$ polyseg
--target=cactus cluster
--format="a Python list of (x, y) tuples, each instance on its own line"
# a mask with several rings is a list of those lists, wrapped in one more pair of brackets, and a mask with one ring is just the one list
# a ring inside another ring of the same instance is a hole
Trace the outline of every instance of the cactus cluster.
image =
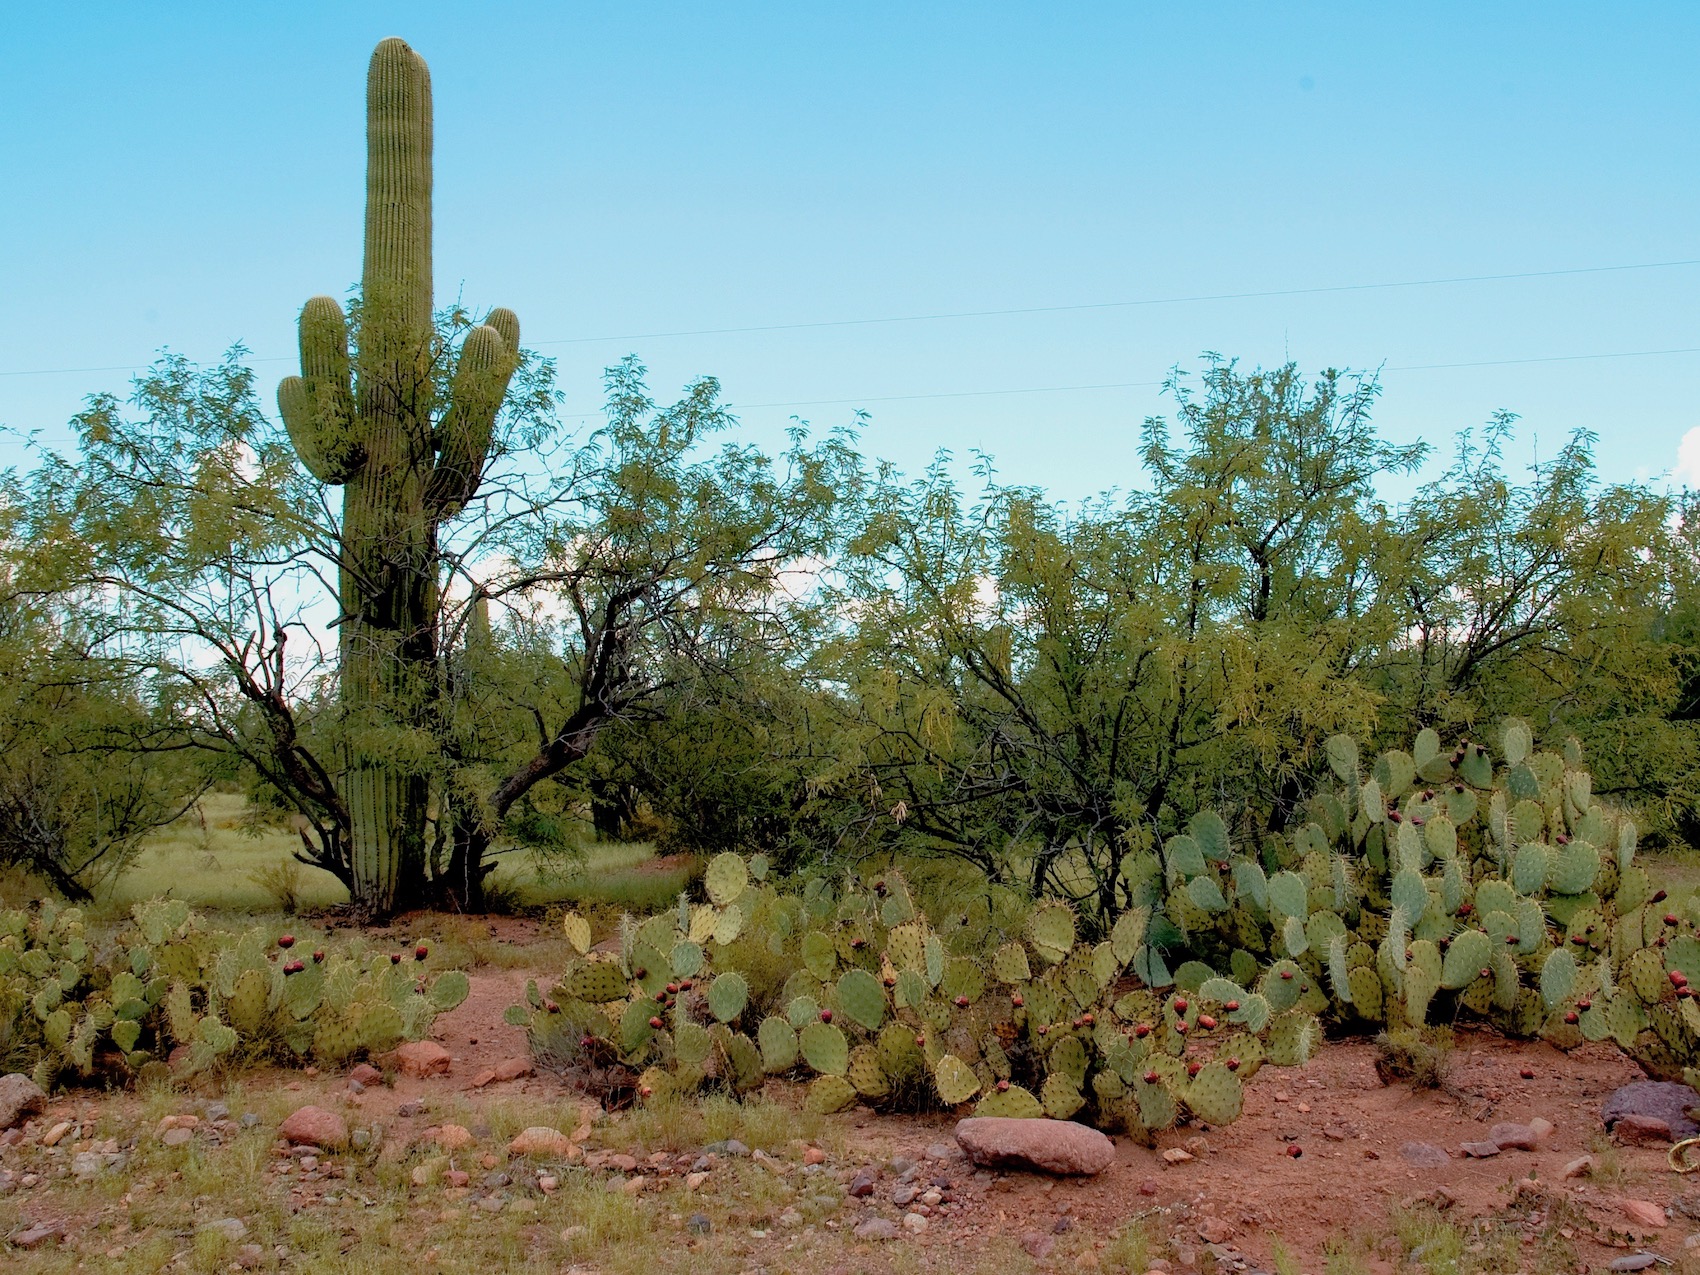
[[(782, 892), (766, 880), (766, 861), (724, 853), (707, 867), (705, 903), (689, 902), (623, 930), (619, 952), (591, 953), (589, 925), (575, 913), (565, 917), (566, 933), (579, 954), (547, 997), (530, 986), (527, 1004), (510, 1008), (510, 1021), (528, 1026), (537, 1056), (558, 1065), (619, 1065), (635, 1076), (640, 1098), (692, 1090), (709, 1081), (748, 1090), (774, 1074), (809, 1078), (807, 1103), (826, 1113), (860, 1102), (879, 1107), (976, 1104), (978, 1114), (1082, 1118), (1144, 1136), (1188, 1116), (1210, 1124), (1227, 1124), (1239, 1115), (1243, 1082), (1265, 1062), (1291, 1066), (1308, 1060), (1321, 1039), (1315, 1011), (1327, 1003), (1319, 988), (1284, 965), (1266, 970), (1238, 961), (1227, 978), (1195, 962), (1172, 993), (1143, 987), (1127, 971), (1152, 960), (1146, 941), (1147, 912), (1130, 911), (1103, 942), (1081, 939), (1072, 910), (1055, 901), (1032, 907), (1013, 892), (993, 888), (939, 929), (918, 909), (901, 874), (809, 880), (799, 892)], [(762, 989), (764, 970), (789, 969), (782, 983)]]
[[(1527, 725), (1513, 721), (1503, 731), (1499, 766), (1481, 745), (1466, 743), (1446, 752), (1434, 731), (1420, 732), (1411, 751), (1389, 750), (1365, 768), (1353, 740), (1337, 736), (1326, 744), (1336, 783), (1312, 796), (1308, 820), (1287, 835), (1265, 838), (1255, 858), (1230, 852), (1225, 824), (1213, 814), (1199, 817), (1186, 835), (1169, 840), (1159, 861), (1131, 865), (1130, 872), (1151, 881), (1187, 952), (1195, 959), (1285, 963), (1326, 993), (1325, 1013), (1345, 1025), (1415, 1026), (1465, 1015), (1487, 1020), (1511, 1035), (1529, 1036), (1563, 1027), (1564, 1001), (1577, 972), (1627, 931), (1647, 932), (1651, 883), (1634, 863), (1634, 823), (1598, 802), (1575, 744), (1560, 753), (1535, 750)], [(1153, 966), (1144, 973), (1160, 981), (1166, 971)]]
[(461, 1003), (470, 990), (464, 972), (431, 970), (423, 960), (402, 963), (380, 954), (366, 963), (338, 955), (298, 957), (258, 926), (236, 934), (206, 929), (185, 902), (164, 900), (138, 905), (114, 942), (95, 944), (79, 911), (44, 901), (37, 912), (0, 911), (0, 1044), (9, 1065), (28, 1070), (45, 1089), (66, 1077), (119, 1079), (163, 1071), (168, 1054), (184, 1047), (172, 1072), (187, 1075), (236, 1058), (312, 1059), (335, 1064), (359, 1052), (378, 1052), (425, 1034), (435, 1016)]
[[(789, 894), (767, 880), (765, 862), (724, 854), (708, 865), (705, 900), (624, 928), (619, 953), (591, 954), (589, 926), (575, 914), (565, 922), (580, 956), (550, 996), (513, 1009), (540, 1055), (564, 1064), (588, 1058), (630, 1070), (642, 1096), (693, 1088), (712, 1079), (747, 1089), (773, 1073), (809, 1077), (812, 1107), (976, 1104), (978, 1113), (1083, 1118), (1144, 1136), (1185, 1117), (1222, 1125), (1239, 1114), (1242, 1082), (1262, 1064), (1301, 1065), (1319, 1045), (1323, 1020), (1351, 1029), (1403, 1029), (1475, 1016), (1515, 1036), (1543, 1035), (1560, 1045), (1612, 1038), (1651, 1074), (1700, 1081), (1700, 1011), (1689, 984), (1700, 977), (1700, 898), (1669, 911), (1635, 860), (1635, 824), (1597, 799), (1578, 747), (1538, 750), (1527, 724), (1511, 720), (1498, 735), (1498, 759), (1478, 742), (1447, 749), (1432, 729), (1367, 762), (1349, 737), (1326, 741), (1333, 780), (1312, 795), (1302, 820), (1285, 832), (1237, 839), (1219, 813), (1204, 811), (1161, 845), (1128, 854), (1120, 867), (1129, 907), (1101, 942), (1081, 937), (1071, 909), (992, 886), (947, 919), (923, 916), (896, 870), (870, 880), (811, 878)], [(789, 973), (779, 987), (757, 977), (774, 966)]]

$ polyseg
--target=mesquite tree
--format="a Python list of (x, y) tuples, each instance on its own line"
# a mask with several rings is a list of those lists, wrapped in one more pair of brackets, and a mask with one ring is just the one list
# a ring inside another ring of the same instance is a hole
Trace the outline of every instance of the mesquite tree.
[(406, 892), (421, 883), (429, 773), (410, 741), (432, 723), (437, 627), (437, 544), (440, 524), (463, 508), (480, 483), (498, 412), (518, 358), (518, 318), (497, 308), (463, 340), (448, 402), (437, 402), (432, 301), (432, 108), (429, 73), (423, 60), (400, 38), (380, 42), (370, 61), (367, 89), (367, 201), (357, 352), (351, 361), (345, 315), (334, 298), (316, 295), (304, 307), (298, 322), (302, 373), (279, 384), (278, 406), (301, 462), (319, 481), (343, 487), (340, 587), (339, 695), (345, 717), (343, 794), (350, 822), (352, 886), (357, 901), (378, 913), (412, 901)]

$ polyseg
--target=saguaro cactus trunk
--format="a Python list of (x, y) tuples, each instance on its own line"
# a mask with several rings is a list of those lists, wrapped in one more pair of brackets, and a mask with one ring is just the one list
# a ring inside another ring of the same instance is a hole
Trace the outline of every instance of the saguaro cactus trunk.
[(279, 384), (279, 407), (299, 458), (315, 478), (344, 488), (340, 574), (340, 691), (346, 743), (342, 784), (350, 819), (352, 888), (357, 905), (378, 916), (413, 902), (422, 888), (430, 765), (428, 732), (435, 715), (438, 527), (473, 497), (482, 474), (496, 417), (518, 358), (519, 323), (511, 311), (496, 309), (464, 339), (447, 403), (438, 403), (432, 311), (432, 111), (429, 72), (424, 62), (402, 39), (382, 41), (371, 58), (367, 88), (368, 163), (364, 261), (355, 358), (351, 370), (346, 316), (333, 297), (315, 296), (302, 309), (299, 326), (302, 373)]

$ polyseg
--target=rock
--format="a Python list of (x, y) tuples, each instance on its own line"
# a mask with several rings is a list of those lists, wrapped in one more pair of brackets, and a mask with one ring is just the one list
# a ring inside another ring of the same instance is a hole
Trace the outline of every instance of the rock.
[(1655, 1118), (1664, 1121), (1670, 1130), (1674, 1140), (1700, 1135), (1700, 1124), (1686, 1113), (1689, 1107), (1700, 1107), (1700, 1094), (1686, 1084), (1643, 1080), (1623, 1086), (1608, 1096), (1600, 1109), (1602, 1121), (1609, 1128), (1626, 1116), (1635, 1115)]
[(898, 1227), (888, 1219), (876, 1217), (865, 1220), (857, 1225), (852, 1232), (856, 1239), (868, 1241), (888, 1241), (898, 1239), (899, 1232)]
[(493, 1069), (495, 1082), (508, 1082), (535, 1074), (535, 1066), (529, 1058), (515, 1057), (500, 1061)]
[(22, 1123), (27, 1117), (41, 1113), (45, 1108), (47, 1099), (44, 1091), (28, 1076), (18, 1073), (12, 1073), (0, 1077), (0, 1129), (11, 1129)]
[(709, 1175), (706, 1171), (696, 1171), (687, 1175), (685, 1179), (685, 1186), (687, 1190), (693, 1192), (699, 1189), (707, 1179)]
[(1399, 1147), (1399, 1154), (1406, 1162), (1416, 1168), (1435, 1169), (1447, 1167), (1450, 1163), (1450, 1158), (1444, 1150), (1431, 1144), (1420, 1142), (1407, 1142)]
[(1169, 1148), (1162, 1152), (1161, 1157), (1164, 1163), (1172, 1166), (1194, 1161), (1194, 1155), (1183, 1148)]
[(423, 1101), (415, 1099), (400, 1104), (396, 1110), (396, 1116), (403, 1118), (411, 1118), (424, 1114), (426, 1108)]
[(1652, 1266), (1660, 1260), (1656, 1254), (1645, 1252), (1639, 1252), (1614, 1259), (1608, 1263), (1607, 1270), (1614, 1272), (1632, 1272), (1646, 1269)]
[(237, 1218), (227, 1218), (205, 1223), (198, 1228), (200, 1233), (220, 1235), (231, 1243), (239, 1243), (246, 1238), (248, 1229), (243, 1221)]
[(249, 1243), (240, 1246), (234, 1256), (237, 1266), (245, 1270), (257, 1269), (265, 1260), (265, 1251), (261, 1245)]
[(944, 1143), (934, 1143), (929, 1145), (926, 1152), (927, 1158), (934, 1160), (945, 1160), (957, 1158), (963, 1154), (960, 1147)]
[(1060, 1175), (1096, 1175), (1113, 1163), (1114, 1145), (1103, 1133), (1076, 1122), (1039, 1118), (971, 1117), (959, 1121), (955, 1130), (957, 1142), (976, 1165), (998, 1168), (1022, 1168)]
[(61, 1224), (54, 1222), (47, 1222), (33, 1225), (9, 1237), (9, 1241), (13, 1246), (24, 1249), (32, 1249), (51, 1239), (59, 1239), (63, 1235)]
[(339, 1149), (348, 1143), (348, 1130), (342, 1116), (317, 1106), (309, 1105), (297, 1109), (279, 1126), (279, 1135), (292, 1144), (318, 1147), (324, 1149)]
[(1055, 1245), (1055, 1240), (1053, 1236), (1037, 1232), (1028, 1232), (1021, 1237), (1020, 1244), (1022, 1248), (1028, 1255), (1036, 1260), (1042, 1260), (1049, 1255)]
[(71, 1171), (74, 1176), (80, 1178), (91, 1178), (97, 1175), (104, 1166), (104, 1157), (99, 1153), (90, 1151), (76, 1153), (72, 1160)]
[(694, 1212), (687, 1217), (685, 1221), (686, 1230), (691, 1234), (706, 1235), (712, 1232), (712, 1221), (706, 1214), (699, 1212)]
[(524, 1129), (508, 1145), (509, 1154), (524, 1157), (563, 1157), (567, 1155), (572, 1144), (566, 1134), (550, 1127), (536, 1126)]
[(1501, 1150), (1510, 1149), (1533, 1151), (1538, 1149), (1545, 1135), (1540, 1128), (1532, 1123), (1526, 1124), (1502, 1122), (1494, 1125), (1489, 1129), (1488, 1139), (1496, 1144)]
[(903, 1220), (903, 1227), (912, 1233), (917, 1234), (925, 1231), (928, 1226), (928, 1218), (916, 1212), (905, 1213)]
[(463, 1126), (451, 1123), (442, 1125), (436, 1131), (432, 1139), (443, 1150), (451, 1153), (474, 1144), (473, 1134)]
[(1563, 1179), (1577, 1178), (1591, 1175), (1594, 1167), (1594, 1162), (1591, 1156), (1584, 1155), (1568, 1162), (1564, 1167), (1561, 1173)]
[(1469, 1141), (1460, 1144), (1460, 1149), (1468, 1158), (1486, 1158), (1498, 1155), (1501, 1149), (1497, 1142), (1490, 1141)]
[(906, 1207), (920, 1196), (920, 1189), (911, 1183), (898, 1186), (893, 1194), (892, 1200), (893, 1204), (899, 1207)]
[(360, 1063), (351, 1070), (348, 1077), (349, 1081), (364, 1086), (372, 1086), (382, 1082), (382, 1074), (380, 1070), (368, 1063)]
[(1207, 1216), (1199, 1222), (1197, 1230), (1201, 1239), (1210, 1244), (1225, 1244), (1235, 1233), (1234, 1228), (1226, 1222), (1212, 1216)]
[(481, 1089), (495, 1082), (496, 1078), (495, 1068), (485, 1068), (476, 1073), (469, 1083), (468, 1089)]
[(805, 1165), (819, 1165), (824, 1163), (826, 1158), (825, 1151), (818, 1147), (810, 1146), (804, 1150), (803, 1161)]
[(705, 1153), (713, 1155), (717, 1154), (731, 1156), (748, 1156), (749, 1148), (738, 1139), (725, 1139), (710, 1144), (704, 1148)]
[(1142, 1181), (1138, 1189), (1139, 1195), (1148, 1197), (1157, 1195), (1159, 1188), (1159, 1183), (1154, 1179), (1147, 1179)]
[(618, 1171), (626, 1173), (634, 1172), (638, 1167), (638, 1161), (632, 1156), (625, 1154), (616, 1154), (609, 1157), (607, 1163)]
[(1658, 1117), (1630, 1113), (1619, 1117), (1611, 1126), (1612, 1137), (1620, 1144), (1630, 1146), (1652, 1146), (1675, 1142), (1673, 1132), (1668, 1122)]
[(405, 1042), (396, 1049), (394, 1055), (398, 1070), (404, 1075), (416, 1078), (427, 1078), (432, 1076), (449, 1074), (451, 1057), (447, 1049), (433, 1041), (422, 1040)]
[(162, 1144), (168, 1147), (180, 1147), (189, 1143), (193, 1137), (193, 1131), (185, 1127), (177, 1126), (166, 1130), (159, 1136)]
[(854, 1175), (847, 1189), (850, 1196), (857, 1198), (865, 1198), (872, 1195), (874, 1189), (876, 1178), (875, 1172), (870, 1168), (863, 1168)]
[(470, 1179), (470, 1174), (464, 1170), (446, 1170), (443, 1176), (445, 1184), (452, 1188), (463, 1188), (469, 1185)]
[(70, 1121), (60, 1121), (51, 1127), (40, 1139), (41, 1145), (45, 1147), (53, 1147), (65, 1138), (75, 1127), (74, 1123)]
[(1620, 1202), (1620, 1207), (1626, 1216), (1638, 1225), (1652, 1229), (1663, 1229), (1667, 1224), (1667, 1219), (1663, 1208), (1650, 1201), (1631, 1199), (1625, 1199)]

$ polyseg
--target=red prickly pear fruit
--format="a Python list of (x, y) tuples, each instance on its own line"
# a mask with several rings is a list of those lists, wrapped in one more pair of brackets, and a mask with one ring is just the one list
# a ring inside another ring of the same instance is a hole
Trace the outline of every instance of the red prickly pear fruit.
[(1144, 1077), (1145, 1082), (1149, 1084), (1156, 1084), (1160, 1082), (1160, 1076), (1156, 1071), (1152, 1070), (1147, 1072)]
[(1674, 987), (1682, 987), (1687, 985), (1688, 981), (1685, 975), (1679, 970), (1671, 970), (1668, 976), (1671, 983)]
[(664, 989), (654, 994), (654, 999), (659, 1003), (665, 1003), (667, 999), (667, 993)]
[(1231, 1013), (1239, 1011), (1241, 1005), (1238, 1000), (1231, 1000), (1226, 1002), (1224, 1007), (1227, 1012)]
[(914, 1039), (914, 1044), (918, 1047), (925, 1047), (925, 1036), (916, 1036)]
[(1402, 822), (1402, 815), (1395, 809), (1389, 809), (1387, 816), (1388, 820), (1395, 824)]
[(633, 972), (633, 977), (640, 980), (648, 976), (646, 967), (637, 967)]
[(1591, 1008), (1591, 998), (1584, 997), (1577, 1000), (1577, 1006), (1579, 1010), (1585, 1011)]
[(859, 950), (866, 946), (867, 940), (860, 937), (856, 937), (851, 940), (850, 945), (853, 950)]
[(1046, 1035), (1049, 1029), (1049, 1025), (1041, 1024), (1038, 1028), (1038, 1034), (1042, 1036)]
[(1176, 997), (1173, 1003), (1173, 1008), (1177, 1014), (1184, 1014), (1188, 1008), (1188, 1001), (1183, 997)]
[(1579, 1014), (1575, 1011), (1570, 1011), (1565, 1014), (1564, 1020), (1567, 1024), (1574, 1025), (1579, 1022)]
[(546, 1000), (544, 1007), (547, 1013), (560, 1013), (560, 1006), (552, 1000)]
[(666, 992), (671, 995), (675, 995), (679, 992), (680, 988), (677, 983), (668, 983), (665, 988)]
[(1676, 996), (1680, 999), (1691, 998), (1694, 994), (1692, 987), (1687, 986), (1676, 989)]
[(1019, 1008), (1024, 1007), (1024, 997), (1018, 993), (1011, 996), (1011, 1002), (1014, 1007)]
[(1214, 1029), (1217, 1025), (1217, 1021), (1213, 1016), (1207, 1015), (1200, 1015), (1197, 1021), (1201, 1029), (1208, 1030)]
[(1286, 969), (1280, 970), (1280, 977), (1284, 980), (1291, 980), (1294, 976), (1293, 971)]
[(1241, 1064), (1237, 1057), (1231, 1057), (1225, 1061), (1226, 1068), (1232, 1072), (1238, 1070)]
[(1089, 1027), (1095, 1025), (1095, 1017), (1093, 1013), (1087, 1012), (1081, 1016), (1081, 1025)]
[(1179, 1034), (1184, 1035), (1188, 1030), (1188, 1024), (1183, 1020), (1176, 1023), (1174, 1029)]
[(279, 937), (277, 941), (277, 946), (286, 950), (292, 947), (296, 941), (292, 934), (284, 934)]
[(1479, 972), (1479, 976), (1484, 979), (1492, 977), (1492, 969), (1484, 966)]
[(654, 1029), (659, 1029), (663, 1027), (663, 1021), (658, 1015), (649, 1019), (649, 1025)]
[(1135, 1026), (1134, 1031), (1135, 1036), (1142, 1039), (1149, 1035), (1152, 1027), (1146, 1023), (1140, 1023)]
[(1300, 988), (1301, 993), (1306, 993), (1310, 990), (1308, 984), (1302, 984)]
[(1506, 945), (1516, 945), (1519, 941), (1518, 935), (1513, 934), (1508, 934), (1505, 939)]
[(1470, 902), (1466, 901), (1459, 905), (1458, 912), (1458, 916), (1469, 916), (1473, 910), (1473, 906)]
[(889, 989), (894, 988), (897, 980), (895, 974), (886, 974), (882, 980), (883, 985)]
[(282, 968), (284, 975), (292, 975), (305, 969), (304, 963), (297, 961), (292, 961), (285, 964)]
[(1010, 1082), (1006, 1079), (1000, 1079), (997, 1083), (996, 1088), (998, 1092), (1002, 1093), (1007, 1092), (1010, 1088)]
[(1188, 1063), (1187, 1070), (1189, 1077), (1196, 1077), (1201, 1069), (1201, 1064), (1195, 1060)]
[(414, 954), (415, 960), (422, 962), (428, 958), (429, 950), (426, 945), (421, 944), (415, 947)]
[(1303, 1156), (1303, 1149), (1297, 1144), (1289, 1144), (1286, 1150), (1286, 1154), (1291, 1158), (1297, 1159)]
[(399, 953), (391, 953), (390, 958), (392, 965), (399, 965), (402, 959), (402, 955)]
[(1664, 918), (1664, 924), (1668, 926), (1675, 926), (1679, 924), (1679, 918), (1674, 914), (1666, 914)]
[(1525, 1080), (1531, 1080), (1535, 1078), (1535, 1072), (1531, 1069), (1525, 1068), (1520, 1071), (1521, 1078)]
[(1573, 945), (1582, 946), (1586, 944), (1586, 940), (1584, 936), (1580, 935), (1575, 935), (1570, 938)]
[(953, 1002), (958, 1008), (965, 1008), (971, 1003), (965, 995), (958, 995)]
[(1668, 893), (1665, 889), (1660, 889), (1652, 896), (1650, 901), (1656, 904), (1664, 901), (1668, 897)]
[(590, 1049), (595, 1043), (593, 1037), (587, 1034), (581, 1037), (580, 1044), (581, 1048)]
[(641, 1087), (639, 1092), (642, 1098), (647, 1099), (653, 1095), (653, 1091), (651, 1087), (646, 1085)]
[(312, 958), (315, 963), (322, 963), (325, 958), (325, 953), (321, 950), (317, 950), (312, 953)]
[(833, 1012), (829, 1009), (822, 1009), (819, 1014), (821, 1022), (831, 1024), (833, 1017)]
[(687, 978), (680, 981), (679, 987), (683, 991), (687, 991), (692, 989), (694, 985), (694, 979)]

